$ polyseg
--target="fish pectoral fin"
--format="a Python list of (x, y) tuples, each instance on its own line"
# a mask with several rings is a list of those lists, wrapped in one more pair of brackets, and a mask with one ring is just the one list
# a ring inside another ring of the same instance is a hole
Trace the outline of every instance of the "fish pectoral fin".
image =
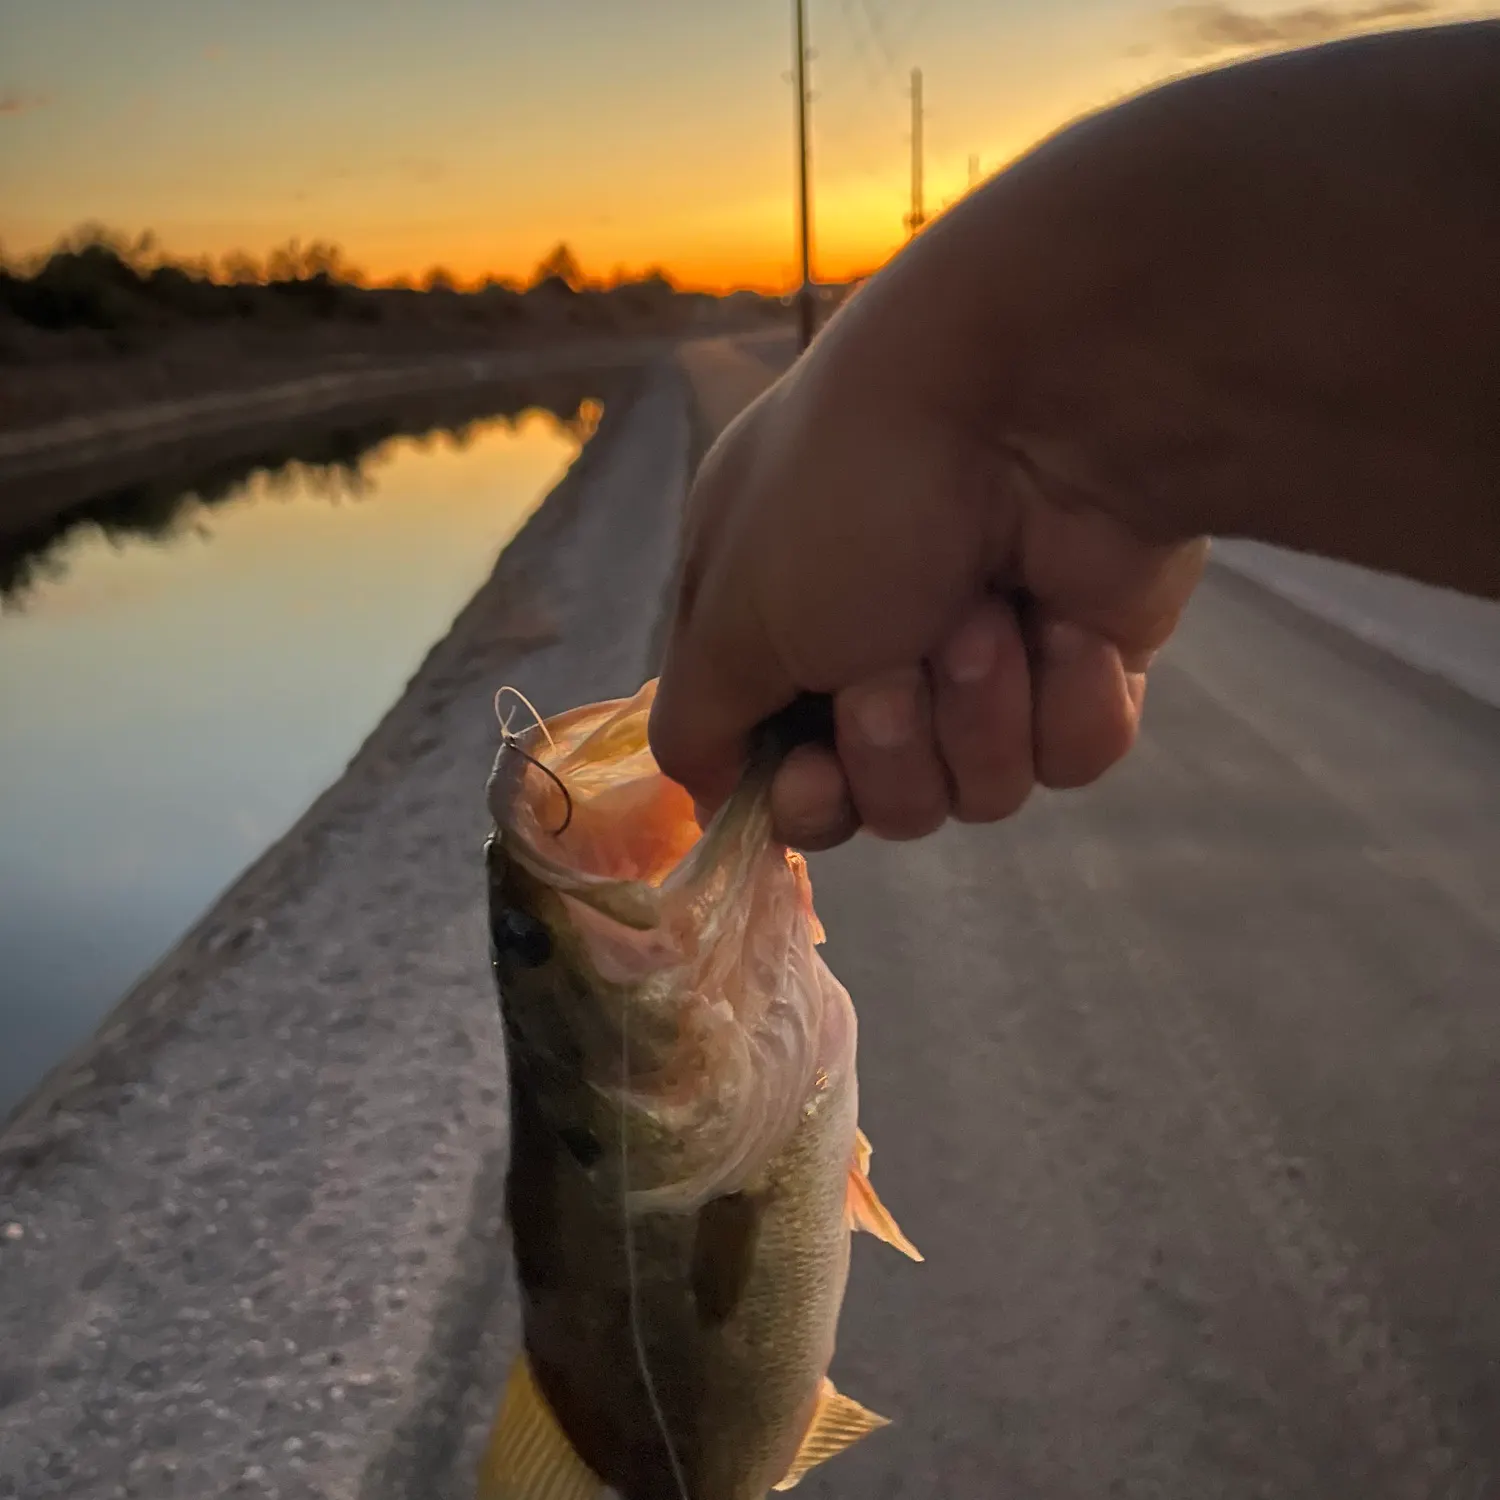
[(868, 1176), (873, 1153), (873, 1148), (868, 1138), (861, 1128), (856, 1129), (856, 1168), (861, 1175)]
[(921, 1262), (924, 1258), (901, 1229), (877, 1195), (868, 1177), (871, 1150), (868, 1140), (861, 1130), (857, 1136), (855, 1160), (849, 1170), (846, 1195), (846, 1213), (852, 1228), (871, 1233), (915, 1261)]
[(837, 1455), (870, 1433), (889, 1424), (889, 1420), (874, 1413), (837, 1391), (830, 1380), (825, 1377), (820, 1391), (812, 1421), (787, 1475), (772, 1488), (778, 1492), (792, 1489), (813, 1468)]
[(477, 1500), (598, 1500), (607, 1492), (604, 1484), (579, 1458), (538, 1388), (524, 1352), (514, 1364), (479, 1470)]

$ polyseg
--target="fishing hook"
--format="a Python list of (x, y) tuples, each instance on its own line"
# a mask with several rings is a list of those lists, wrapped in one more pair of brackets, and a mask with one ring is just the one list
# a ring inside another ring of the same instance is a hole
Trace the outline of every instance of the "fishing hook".
[(502, 730), (502, 740), (505, 748), (517, 754), (526, 762), (540, 771), (551, 780), (563, 797), (566, 809), (562, 824), (550, 833), (553, 838), (561, 837), (570, 825), (574, 814), (574, 800), (562, 779), (555, 771), (524, 748), (519, 741), (519, 737), (507, 730)]
[(566, 832), (573, 818), (575, 804), (570, 792), (561, 778), (554, 770), (524, 748), (517, 733), (512, 730), (511, 722), (515, 712), (515, 705), (507, 713), (501, 714), (501, 697), (508, 693), (531, 714), (534, 727), (540, 728), (549, 745), (556, 746), (545, 723), (530, 700), (517, 688), (507, 685), (497, 691), (494, 704), (495, 715), (500, 725), (503, 748), (513, 751), (529, 764), (539, 770), (553, 782), (564, 799), (565, 815), (562, 824), (550, 835), (556, 839)]

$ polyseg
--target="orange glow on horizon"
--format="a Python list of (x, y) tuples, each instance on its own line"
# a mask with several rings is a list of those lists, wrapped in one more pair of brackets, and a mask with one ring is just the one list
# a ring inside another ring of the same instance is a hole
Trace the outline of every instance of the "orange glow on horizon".
[[(795, 288), (798, 281), (793, 250), (779, 255), (766, 254), (757, 260), (741, 259), (710, 251), (661, 260), (649, 266), (611, 267), (607, 272), (586, 262), (583, 267), (589, 280), (608, 285), (643, 277), (657, 270), (666, 275), (680, 291), (721, 296), (743, 290), (769, 296), (782, 295)], [(841, 283), (873, 273), (901, 248), (906, 236), (898, 231), (883, 242), (872, 241), (868, 251), (859, 253), (846, 247), (829, 256), (814, 255), (814, 280), (822, 283)], [(525, 286), (531, 278), (532, 268), (517, 271), (480, 260), (451, 255), (440, 263), (461, 290), (476, 289), (492, 281)], [(430, 266), (413, 271), (408, 261), (383, 262), (357, 262), (359, 270), (371, 285), (409, 284), (420, 287)]]
[[(494, 233), (488, 225), (464, 225), (462, 231), (443, 234), (435, 226), (371, 236), (367, 247), (357, 232), (342, 236), (336, 221), (321, 229), (315, 218), (300, 231), (273, 238), (265, 226), (205, 225), (163, 226), (159, 253), (179, 262), (207, 261), (218, 269), (247, 253), (258, 266), (295, 238), (304, 249), (318, 242), (337, 246), (349, 271), (368, 284), (422, 286), (430, 273), (441, 270), (459, 289), (472, 290), (492, 281), (529, 285), (539, 262), (560, 242), (568, 245), (588, 281), (608, 285), (662, 271), (680, 290), (721, 295), (741, 289), (777, 296), (796, 288), (799, 274), (789, 198), (766, 196), (730, 204), (686, 222), (634, 225), (628, 237), (603, 234)], [(817, 282), (840, 283), (875, 272), (905, 244), (906, 181), (898, 172), (884, 179), (829, 182), (814, 200), (813, 273)], [(929, 217), (935, 217), (968, 188), (959, 168), (938, 163), (929, 172)], [(30, 244), (9, 242), (26, 257), (48, 249), (56, 238), (33, 236)], [(148, 225), (117, 226), (131, 239)], [(662, 253), (648, 252), (658, 242)]]
[[(531, 282), (544, 252), (527, 257), (496, 257), (492, 235), (450, 240), (437, 255), (417, 244), (394, 243), (382, 253), (362, 255), (357, 244), (345, 244), (330, 236), (294, 236), (256, 248), (250, 232), (243, 238), (216, 235), (193, 241), (185, 235), (162, 237), (157, 253), (167, 260), (190, 265), (207, 263), (218, 274), (246, 255), (261, 268), (274, 251), (297, 239), (304, 249), (319, 242), (338, 244), (347, 273), (368, 286), (423, 286), (429, 275), (440, 270), (460, 290), (475, 290), (491, 282), (525, 286)], [(796, 250), (790, 234), (762, 233), (736, 235), (733, 242), (713, 243), (696, 236), (692, 247), (648, 260), (589, 255), (582, 246), (569, 242), (589, 283), (611, 285), (661, 272), (681, 291), (724, 295), (740, 289), (776, 296), (794, 289), (798, 281)], [(813, 271), (817, 282), (841, 283), (873, 272), (899, 250), (907, 238), (894, 213), (884, 213), (858, 233), (849, 223), (833, 226), (827, 235), (831, 247), (825, 250), (814, 240)], [(11, 259), (22, 264), (51, 250), (58, 236), (18, 246)], [(134, 240), (141, 231), (132, 225), (121, 230), (127, 240)]]
[[(152, 229), (170, 259), (257, 257), (296, 239), (334, 244), (370, 282), (420, 284), (436, 268), (468, 287), (492, 278), (525, 283), (554, 244), (566, 242), (588, 278), (606, 283), (659, 266), (684, 290), (786, 292), (796, 284), (791, 97), (778, 78), (787, 64), (785, 15), (774, 8), (705, 6), (672, 0), (647, 10), (585, 0), (572, 7), (363, 6), (344, 0), (289, 11), (268, 28), (252, 8), (194, 6), (187, 0), (141, 0), (138, 9), (89, 0), (100, 21), (87, 46), (58, 6), (21, 7), (6, 32), (11, 108), (2, 111), (6, 173), (0, 243), (11, 258), (29, 259), (89, 219), (132, 234)], [(880, 267), (905, 243), (910, 184), (907, 64), (920, 60), (927, 82), (926, 213), (933, 218), (967, 190), (971, 153), (988, 176), (1068, 121), (1186, 72), (1230, 61), (1246, 49), (1192, 32), (1197, 6), (1144, 14), (1134, 0), (1093, 0), (1087, 25), (1050, 0), (1015, 0), (1004, 7), (954, 0), (885, 55), (856, 7), (825, 7), (816, 24), (812, 136), (814, 279), (835, 283)], [(1362, 29), (1381, 8), (1331, 7), (1333, 31)], [(1462, 15), (1466, 0), (1436, 0), (1411, 10), (1418, 24)]]

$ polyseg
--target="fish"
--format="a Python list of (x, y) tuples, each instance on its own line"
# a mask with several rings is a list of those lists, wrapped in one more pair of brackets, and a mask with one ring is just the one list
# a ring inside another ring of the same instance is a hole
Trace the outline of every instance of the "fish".
[(630, 697), (582, 706), (504, 736), (486, 792), (493, 830), (485, 846), (491, 955), (503, 1025), (511, 1125), (505, 1208), (520, 1303), (521, 1339), (478, 1470), (478, 1500), (765, 1500), (888, 1422), (838, 1390), (829, 1379), (855, 1230), (868, 1231), (916, 1261), (922, 1258), (870, 1185), (871, 1146), (859, 1127), (855, 1006), (817, 949), (824, 939), (804, 858), (773, 839), (769, 807), (770, 758), (759, 756), (725, 805), (701, 826), (690, 794), (659, 771), (646, 736), (656, 678)]

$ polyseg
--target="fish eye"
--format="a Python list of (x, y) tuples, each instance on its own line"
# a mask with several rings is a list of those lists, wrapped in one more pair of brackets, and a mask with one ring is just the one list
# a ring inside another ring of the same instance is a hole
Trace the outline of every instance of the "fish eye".
[(546, 963), (552, 955), (552, 940), (545, 926), (527, 913), (515, 907), (506, 907), (492, 924), (492, 937), (497, 955), (509, 955), (524, 967), (534, 968)]

